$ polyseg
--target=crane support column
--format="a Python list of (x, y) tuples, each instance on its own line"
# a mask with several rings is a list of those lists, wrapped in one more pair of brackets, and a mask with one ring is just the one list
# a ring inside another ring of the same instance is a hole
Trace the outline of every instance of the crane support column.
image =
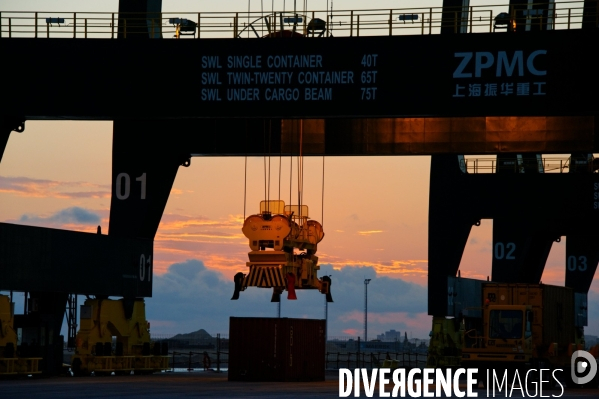
[(0, 163), (2, 159), (4, 151), (6, 147), (9, 138), (12, 131), (15, 131), (20, 133), (24, 131), (25, 127), (25, 122), (24, 118), (16, 118), (2, 117), (0, 125)]
[(509, 0), (510, 12), (516, 23), (515, 32), (534, 31), (542, 31), (554, 29), (554, 22), (555, 4), (554, 0), (539, 1), (537, 0)]
[[(538, 284), (540, 280), (553, 242), (559, 237), (555, 234), (551, 234), (551, 225), (546, 226), (543, 219), (530, 218), (528, 207), (524, 206), (514, 209), (509, 217), (493, 218), (492, 280), (497, 282), (512, 283), (525, 283)], [(495, 173), (499, 175), (509, 175), (513, 180), (518, 179), (525, 175), (538, 175), (544, 173), (541, 154), (498, 154)], [(527, 201), (524, 197), (521, 201)]]
[(584, 2), (582, 28), (585, 29), (595, 29), (599, 27), (599, 0), (585, 0)]
[[(578, 293), (588, 293), (594, 277), (599, 261), (599, 236), (595, 224), (588, 222), (583, 224), (572, 234), (568, 234), (566, 238), (565, 281), (565, 286), (571, 288)], [(586, 153), (571, 154), (568, 174), (585, 175), (589, 175), (594, 172), (593, 155)], [(594, 199), (599, 200), (599, 183), (593, 183), (593, 191)]]
[(2, 159), (4, 151), (6, 147), (12, 129), (4, 129), (4, 125), (2, 131), (0, 131), (0, 163)]
[(470, 0), (443, 0), (443, 6), (441, 26), (441, 34), (454, 33), (467, 33), (468, 31), (469, 10)]
[(436, 155), (431, 157), (430, 187), (429, 202), (428, 275), (428, 306), (429, 314), (434, 315), (445, 316), (447, 309), (447, 276), (456, 276), (472, 225), (481, 220), (471, 213), (472, 208), (470, 202), (465, 200), (464, 194), (460, 189), (467, 174), (460, 167), (460, 156), (454, 155)]
[(552, 244), (557, 237), (541, 228), (545, 225), (540, 221), (514, 215), (514, 218), (498, 218), (493, 220), (492, 276), (492, 281), (506, 283), (522, 283), (539, 284)]
[[(448, 296), (447, 277), (456, 275), (473, 224), (479, 223), (480, 219), (474, 216), (468, 219), (467, 213), (468, 209), (463, 202), (463, 193), (457, 188), (464, 179), (466, 174), (462, 155), (431, 155), (429, 206), (428, 271), (428, 314), (438, 316), (445, 316), (447, 311)], [(469, 0), (443, 0), (443, 4), (441, 34), (466, 33), (467, 29)]]
[(152, 38), (162, 38), (161, 25), (162, 25), (161, 14), (161, 10), (162, 0), (119, 0), (118, 39), (127, 38), (145, 39)]
[(172, 143), (178, 140), (166, 140), (164, 133), (173, 129), (172, 123), (153, 121), (115, 121), (113, 137), (112, 192), (109, 231), (109, 235), (122, 237), (154, 239), (159, 224), (180, 164), (189, 165), (189, 155), (177, 152)]
[(596, 226), (589, 226), (581, 231), (581, 233), (586, 232), (589, 234), (571, 235), (567, 235), (566, 246), (566, 251), (565, 286), (572, 288), (575, 292), (582, 293), (588, 293), (594, 277), (599, 261), (599, 235), (590, 230), (596, 230)]

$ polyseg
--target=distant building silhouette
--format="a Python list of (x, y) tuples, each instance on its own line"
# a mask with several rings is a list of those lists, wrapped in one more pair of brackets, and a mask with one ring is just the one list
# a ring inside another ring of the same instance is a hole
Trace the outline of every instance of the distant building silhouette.
[(377, 340), (381, 341), (382, 342), (396, 342), (401, 340), (401, 335), (400, 331), (397, 331), (393, 329), (392, 329), (388, 331), (387, 331), (380, 335), (377, 335)]

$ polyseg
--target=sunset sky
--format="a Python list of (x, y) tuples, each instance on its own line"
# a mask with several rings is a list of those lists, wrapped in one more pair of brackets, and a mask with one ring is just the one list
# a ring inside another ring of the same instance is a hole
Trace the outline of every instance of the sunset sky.
[[(323, 274), (332, 275), (332, 292), (335, 302), (329, 305), (329, 336), (363, 335), (364, 277), (373, 279), (368, 287), (369, 339), (390, 329), (406, 331), (416, 338), (427, 338), (431, 320), (427, 315), (427, 233), (430, 157), (326, 157), (319, 157), (307, 158), (305, 162), (303, 202), (309, 206), (311, 218), (323, 222), (325, 237), (317, 249)], [(170, 334), (205, 329), (211, 334), (228, 332), (228, 317), (233, 316), (276, 316), (276, 304), (270, 303), (271, 290), (248, 288), (237, 302), (229, 300), (233, 292), (232, 275), (246, 269), (248, 243), (241, 231), (244, 212), (244, 157), (217, 158), (195, 157), (188, 168), (180, 168), (157, 234), (154, 247), (154, 297), (146, 301), (153, 334)], [(98, 225), (107, 233), (110, 201), (112, 122), (50, 121), (27, 121), (25, 133), (12, 133), (0, 167), (0, 221), (81, 231), (95, 232)], [(491, 272), (491, 220), (483, 220), (481, 226), (473, 228), (460, 268), (462, 277), (485, 279)], [(1, 11), (117, 11), (119, 1), (22, 1), (4, 0)], [(282, 317), (324, 318), (324, 297), (316, 291), (298, 291), (298, 301), (282, 301)], [(257, 212), (264, 195), (264, 158), (252, 157), (247, 160), (247, 215)], [(223, 2), (163, 0), (163, 11), (245, 11), (248, 2), (228, 0)], [(543, 283), (564, 285), (565, 240), (554, 244), (542, 279)], [(280, 197), (288, 204), (292, 187), (294, 204), (297, 199), (297, 181), (289, 182), (290, 157), (282, 157)], [(591, 287), (588, 334), (599, 335), (599, 285), (596, 280)], [(375, 1), (369, 3), (369, 8), (438, 6), (442, 1)], [(279, 199), (279, 156), (271, 158), (271, 199)], [(360, 8), (358, 1), (335, 1), (335, 8)], [(325, 9), (325, 0), (308, 2), (309, 9)], [(252, 9), (260, 10), (260, 1), (251, 1)], [(471, 0), (471, 5), (484, 4)]]

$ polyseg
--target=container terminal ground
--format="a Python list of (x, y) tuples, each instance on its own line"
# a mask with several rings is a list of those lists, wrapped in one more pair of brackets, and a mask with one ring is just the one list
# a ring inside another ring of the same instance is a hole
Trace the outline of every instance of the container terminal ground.
[[(64, 399), (81, 399), (81, 393), (85, 391), (85, 397), (91, 399), (95, 398), (160, 399), (205, 397), (210, 398), (275, 398), (279, 399), (298, 398), (339, 398), (338, 371), (327, 371), (325, 381), (315, 382), (228, 382), (226, 372), (199, 371), (175, 373), (165, 372), (152, 375), (91, 377), (77, 378), (65, 377), (43, 378), (27, 378), (1, 381), (2, 396), (10, 399), (29, 398)], [(561, 398), (596, 398), (596, 389), (566, 389)], [(486, 389), (476, 389), (479, 398), (486, 397)], [(544, 395), (559, 395), (560, 390), (543, 391)], [(511, 397), (520, 397), (518, 390)], [(506, 397), (497, 392), (496, 397)], [(379, 397), (377, 388), (374, 397)], [(361, 397), (366, 397), (361, 390)]]

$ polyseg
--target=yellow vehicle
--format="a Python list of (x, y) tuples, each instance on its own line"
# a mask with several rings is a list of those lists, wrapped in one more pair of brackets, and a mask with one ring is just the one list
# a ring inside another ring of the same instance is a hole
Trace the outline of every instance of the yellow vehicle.
[(76, 376), (87, 375), (93, 372), (97, 374), (129, 374), (133, 371), (136, 375), (157, 372), (168, 369), (168, 348), (165, 343), (156, 343), (151, 347), (149, 325), (145, 316), (145, 304), (143, 299), (128, 300), (124, 299), (117, 300), (103, 299), (87, 299), (80, 311), (80, 328), (76, 336), (76, 352), (72, 359), (71, 369)]
[(14, 303), (11, 302), (9, 297), (5, 295), (0, 295), (0, 376), (18, 375), (20, 374), (25, 375), (40, 374), (39, 367), (39, 362), (42, 358), (32, 357), (26, 358), (18, 357), (17, 335), (14, 329)]
[[(586, 295), (575, 293), (570, 288), (539, 284), (512, 284), (487, 282), (453, 277), (450, 281), (450, 307), (454, 308), (455, 319), (434, 318), (428, 362), (429, 367), (453, 366), (500, 370), (563, 369), (562, 377), (568, 384), (571, 373), (571, 357), (574, 352), (585, 348), (583, 328), (586, 324)], [(595, 347), (589, 351), (597, 358), (599, 348)], [(597, 387), (597, 379), (588, 384)]]
[(572, 352), (578, 348), (584, 348), (584, 337), (582, 333), (582, 326), (575, 327), (574, 307), (574, 294), (570, 288), (544, 285), (484, 283), (483, 288), (483, 313), (482, 324), (471, 322), (464, 334), (465, 339), (462, 354), (462, 365), (488, 363), (492, 357), (494, 363), (525, 364), (543, 364), (557, 366), (569, 365)]
[(317, 272), (320, 268), (316, 254), (318, 244), (324, 237), (322, 225), (317, 221), (309, 219), (307, 206), (286, 206), (283, 200), (261, 201), (259, 214), (248, 216), (244, 222), (242, 231), (248, 239), (251, 250), (247, 264), (249, 270), (249, 274), (237, 273), (234, 278), (235, 290), (232, 300), (239, 299), (239, 292), (251, 286), (266, 288), (273, 288), (273, 302), (278, 302), (280, 294), (286, 289), (288, 293), (288, 299), (296, 299), (295, 289), (317, 289), (322, 293), (327, 295), (327, 301), (332, 302), (330, 291), (331, 279), (327, 276), (318, 279)]

